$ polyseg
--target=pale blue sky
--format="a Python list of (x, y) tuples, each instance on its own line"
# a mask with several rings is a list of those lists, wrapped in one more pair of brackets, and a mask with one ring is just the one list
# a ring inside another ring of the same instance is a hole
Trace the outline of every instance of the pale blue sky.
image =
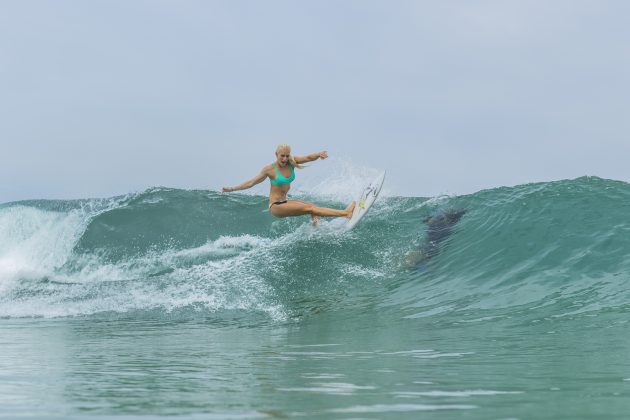
[(104, 197), (156, 186), (215, 189), (247, 180), (272, 160), (276, 143), (291, 143), (296, 154), (327, 150), (332, 159), (309, 167), (309, 176), (325, 178), (343, 160), (363, 167), (388, 169), (388, 188), (392, 194), (428, 196), (445, 192), (460, 194), (498, 186), (592, 175), (630, 181), (630, 117), (630, 2), (565, 0), (495, 1), (189, 1), (129, 0), (67, 1), (0, 0), (0, 202), (29, 198)]

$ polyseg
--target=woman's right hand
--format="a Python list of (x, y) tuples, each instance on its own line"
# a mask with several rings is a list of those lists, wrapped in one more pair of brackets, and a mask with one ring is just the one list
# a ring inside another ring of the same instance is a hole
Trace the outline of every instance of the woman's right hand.
[(223, 187), (222, 190), (222, 192), (232, 192), (235, 190), (231, 187)]

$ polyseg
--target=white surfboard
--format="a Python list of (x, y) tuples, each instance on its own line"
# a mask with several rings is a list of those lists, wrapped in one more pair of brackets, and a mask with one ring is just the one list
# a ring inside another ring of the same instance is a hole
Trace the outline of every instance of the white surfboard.
[(385, 171), (375, 179), (364, 189), (356, 203), (352, 216), (347, 222), (346, 227), (349, 231), (351, 229), (363, 218), (377, 198), (381, 190), (385, 177), (386, 173)]

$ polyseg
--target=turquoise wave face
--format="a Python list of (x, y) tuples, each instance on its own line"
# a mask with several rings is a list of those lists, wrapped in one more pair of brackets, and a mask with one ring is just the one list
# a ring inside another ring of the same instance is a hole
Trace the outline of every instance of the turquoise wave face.
[[(367, 306), (401, 317), (427, 317), (462, 311), (502, 317), (536, 307), (554, 316), (626, 309), (630, 297), (624, 286), (630, 266), (630, 184), (590, 177), (573, 180), (492, 189), (461, 197), (381, 197), (364, 220), (352, 232), (340, 233), (329, 220), (314, 228), (306, 218), (275, 219), (268, 214), (266, 197), (156, 188), (138, 194), (97, 200), (50, 201), (40, 200), (0, 205), (0, 317), (47, 317), (130, 313), (169, 317), (204, 316), (241, 322), (279, 322), (337, 309), (358, 317)], [(316, 197), (302, 197), (331, 207), (346, 205)]]

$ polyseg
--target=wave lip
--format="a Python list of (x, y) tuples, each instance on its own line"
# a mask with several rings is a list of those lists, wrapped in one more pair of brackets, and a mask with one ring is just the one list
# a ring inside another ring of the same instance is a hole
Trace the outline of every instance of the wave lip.
[(79, 239), (85, 228), (85, 217), (79, 211), (72, 211), (68, 213), (57, 213), (24, 206), (16, 206), (0, 209), (0, 294), (4, 293), (15, 285), (16, 280), (23, 278), (40, 278), (50, 273), (65, 263), (71, 254), (75, 243)]

